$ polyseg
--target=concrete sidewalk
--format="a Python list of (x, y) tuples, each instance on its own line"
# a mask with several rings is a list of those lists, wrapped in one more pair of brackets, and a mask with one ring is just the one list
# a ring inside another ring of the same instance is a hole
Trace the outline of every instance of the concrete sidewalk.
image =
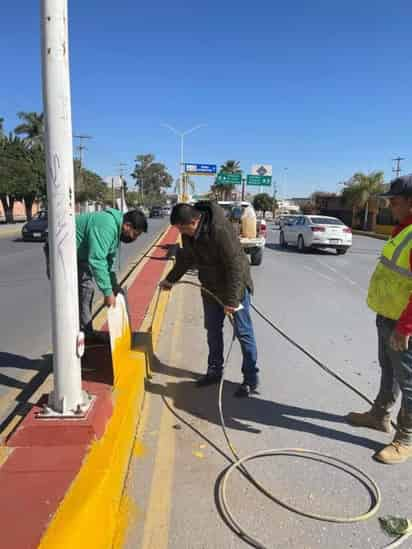
[[(387, 435), (364, 429), (356, 430), (345, 423), (344, 416), (351, 409), (365, 409), (365, 403), (326, 374), (254, 316), (259, 350), (262, 379), (261, 395), (246, 400), (233, 398), (233, 393), (241, 377), (241, 356), (236, 342), (226, 375), (223, 406), (228, 431), (235, 447), (242, 456), (262, 449), (301, 447), (330, 454), (360, 467), (376, 479), (382, 491), (383, 503), (378, 515), (366, 522), (342, 525), (312, 520), (290, 512), (267, 499), (240, 475), (234, 475), (229, 486), (228, 498), (235, 515), (247, 531), (256, 536), (269, 548), (296, 549), (376, 549), (385, 547), (390, 541), (381, 530), (377, 517), (389, 514), (410, 517), (410, 484), (412, 462), (392, 468), (374, 462), (371, 456), (376, 449), (391, 440)], [(139, 459), (133, 460), (126, 488), (126, 497), (137, 511), (130, 523), (124, 547), (128, 549), (238, 549), (247, 545), (227, 526), (216, 505), (216, 495), (222, 471), (231, 463), (231, 457), (220, 428), (217, 404), (217, 386), (198, 389), (193, 382), (206, 370), (207, 354), (201, 302), (197, 289), (178, 286), (173, 290), (160, 339), (154, 378), (148, 385), (139, 442)], [(312, 512), (348, 516), (366, 512), (370, 504), (370, 497), (365, 485), (340, 470), (311, 459), (283, 456), (252, 461), (248, 467), (277, 496), (290, 504)], [(226, 325), (226, 345), (230, 339), (231, 329)]]

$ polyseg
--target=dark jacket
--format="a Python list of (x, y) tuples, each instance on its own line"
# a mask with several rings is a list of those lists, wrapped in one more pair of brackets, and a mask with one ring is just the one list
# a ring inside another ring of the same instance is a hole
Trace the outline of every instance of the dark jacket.
[(253, 286), (248, 259), (241, 247), (232, 225), (225, 217), (223, 209), (214, 202), (198, 202), (195, 207), (203, 213), (195, 237), (182, 236), (182, 247), (176, 257), (176, 264), (166, 279), (172, 283), (177, 282), (190, 268), (197, 268), (201, 284), (206, 288), (217, 295), (225, 305), (237, 307), (243, 298), (246, 287), (253, 293)]

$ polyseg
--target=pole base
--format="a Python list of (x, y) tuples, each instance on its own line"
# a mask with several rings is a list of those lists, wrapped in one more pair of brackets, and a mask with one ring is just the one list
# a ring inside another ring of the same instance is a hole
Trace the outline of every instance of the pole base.
[(54, 406), (54, 392), (49, 393), (48, 403), (43, 405), (42, 411), (36, 414), (36, 418), (43, 419), (85, 419), (92, 407), (96, 399), (96, 397), (83, 390), (82, 393), (82, 402), (77, 405), (76, 409), (70, 410), (66, 410), (63, 412), (56, 410)]

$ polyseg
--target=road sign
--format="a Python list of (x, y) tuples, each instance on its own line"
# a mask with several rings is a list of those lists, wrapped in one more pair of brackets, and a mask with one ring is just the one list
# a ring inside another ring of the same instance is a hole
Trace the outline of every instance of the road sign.
[(241, 173), (219, 173), (216, 179), (216, 183), (222, 185), (237, 185), (235, 184), (241, 185), (242, 175)]
[(265, 176), (255, 175), (251, 174), (253, 175), (247, 175), (247, 185), (250, 186), (271, 186), (272, 184), (272, 177), (270, 176)]
[(185, 173), (192, 175), (215, 175), (217, 172), (217, 165), (207, 164), (184, 163), (184, 169)]
[(264, 176), (272, 176), (272, 165), (266, 164), (258, 164), (252, 166), (251, 174), (253, 175)]

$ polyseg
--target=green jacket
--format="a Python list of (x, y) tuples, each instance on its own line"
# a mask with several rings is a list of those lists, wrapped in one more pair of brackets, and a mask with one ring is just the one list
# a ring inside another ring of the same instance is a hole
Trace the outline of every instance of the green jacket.
[(167, 280), (173, 283), (177, 281), (191, 268), (197, 268), (200, 282), (203, 286), (217, 295), (225, 305), (237, 307), (244, 297), (245, 287), (253, 294), (253, 286), (248, 259), (240, 245), (239, 239), (235, 232), (231, 223), (225, 217), (223, 209), (214, 202), (198, 202), (195, 207), (203, 213), (197, 233), (194, 237), (182, 236), (182, 247), (177, 254), (175, 266), (167, 276)]
[(123, 220), (123, 213), (114, 209), (107, 209), (105, 211), (81, 214), (76, 216), (76, 237), (78, 257), (78, 261), (87, 263), (93, 275), (95, 281), (98, 287), (106, 297), (113, 292), (113, 287), (117, 284), (116, 275), (113, 268), (120, 242), (120, 237)]

